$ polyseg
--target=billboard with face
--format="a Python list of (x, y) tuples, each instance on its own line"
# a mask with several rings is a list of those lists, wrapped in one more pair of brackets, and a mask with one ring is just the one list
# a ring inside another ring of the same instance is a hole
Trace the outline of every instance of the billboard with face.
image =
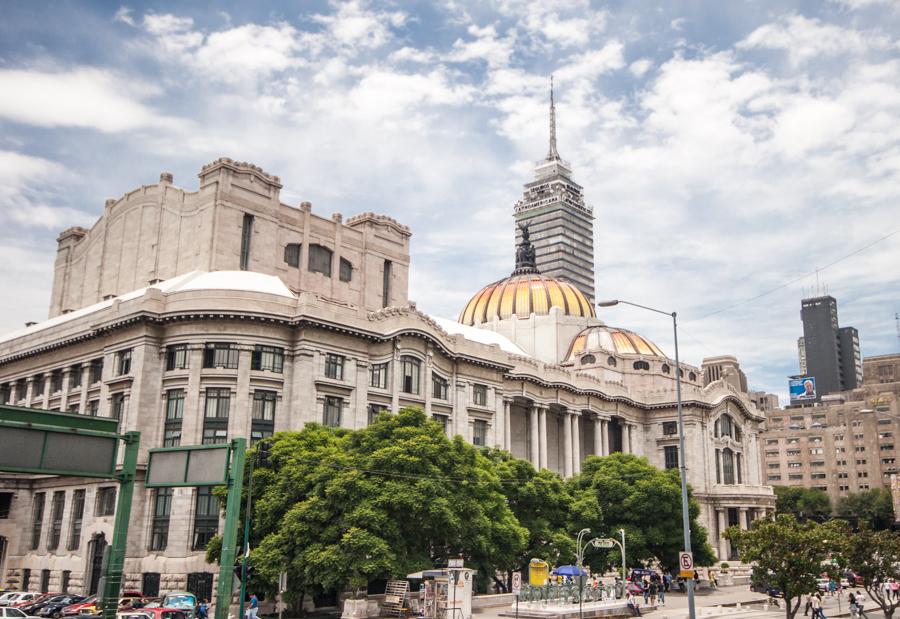
[(789, 392), (791, 403), (798, 402), (816, 400), (816, 393), (815, 378), (811, 376), (792, 377), (789, 381)]

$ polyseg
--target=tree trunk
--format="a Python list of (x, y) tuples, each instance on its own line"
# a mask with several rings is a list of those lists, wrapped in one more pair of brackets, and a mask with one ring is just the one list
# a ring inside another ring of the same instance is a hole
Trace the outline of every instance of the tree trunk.
[(802, 596), (798, 596), (796, 604), (793, 604), (793, 608), (791, 602), (792, 598), (784, 597), (785, 604), (785, 613), (786, 619), (794, 619), (797, 612), (802, 601)]
[(498, 589), (498, 593), (505, 593), (508, 591), (506, 583), (495, 575), (494, 574), (493, 579)]

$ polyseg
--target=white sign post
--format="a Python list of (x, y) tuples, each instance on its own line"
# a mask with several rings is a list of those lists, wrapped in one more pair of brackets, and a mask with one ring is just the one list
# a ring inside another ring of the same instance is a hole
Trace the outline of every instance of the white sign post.
[(519, 598), (521, 591), (522, 581), (522, 577), (521, 572), (517, 571), (512, 573), (512, 592), (516, 597), (516, 604), (515, 615), (516, 619), (518, 619), (518, 610)]
[(694, 578), (694, 562), (691, 552), (683, 551), (679, 555), (679, 564), (680, 576), (683, 578)]

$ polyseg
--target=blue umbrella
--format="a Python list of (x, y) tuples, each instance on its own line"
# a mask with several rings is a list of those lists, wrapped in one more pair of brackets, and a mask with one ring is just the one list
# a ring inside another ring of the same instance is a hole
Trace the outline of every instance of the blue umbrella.
[(587, 576), (587, 572), (583, 568), (573, 565), (564, 565), (558, 567), (554, 569), (552, 573), (556, 575), (565, 576)]

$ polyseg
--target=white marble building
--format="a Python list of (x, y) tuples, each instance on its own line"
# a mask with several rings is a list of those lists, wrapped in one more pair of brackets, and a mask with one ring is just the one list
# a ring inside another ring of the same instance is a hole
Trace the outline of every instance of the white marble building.
[[(362, 429), (378, 411), (416, 405), (474, 444), (500, 447), (563, 475), (577, 474), (585, 457), (625, 450), (645, 457), (657, 467), (673, 466), (677, 460), (674, 364), (657, 346), (631, 331), (604, 326), (579, 290), (526, 269), (477, 293), (458, 321), (429, 317), (407, 299), (410, 229), (385, 216), (318, 217), (307, 202), (296, 208), (278, 201), (279, 180), (252, 165), (221, 159), (202, 169), (196, 193), (174, 187), (171, 175), (110, 201), (92, 229), (68, 229), (60, 237), (49, 319), (0, 337), (0, 404), (119, 418), (121, 430), (141, 431), (141, 465), (152, 446), (223, 442), (240, 435), (255, 440), (281, 430), (296, 430), (311, 422)], [(96, 589), (101, 549), (111, 538), (114, 484), (94, 480), (2, 474), (0, 478), (0, 579), (3, 585), (89, 593)], [(682, 364), (689, 480), (701, 505), (701, 519), (721, 557), (730, 553), (719, 532), (774, 510), (774, 496), (761, 479), (758, 435), (763, 416), (727, 376), (707, 383), (703, 369)], [(154, 491), (136, 486), (125, 569), (127, 586), (151, 593), (188, 587), (211, 598), (215, 569), (202, 558), (205, 541), (221, 527), (208, 495), (195, 489)]]

